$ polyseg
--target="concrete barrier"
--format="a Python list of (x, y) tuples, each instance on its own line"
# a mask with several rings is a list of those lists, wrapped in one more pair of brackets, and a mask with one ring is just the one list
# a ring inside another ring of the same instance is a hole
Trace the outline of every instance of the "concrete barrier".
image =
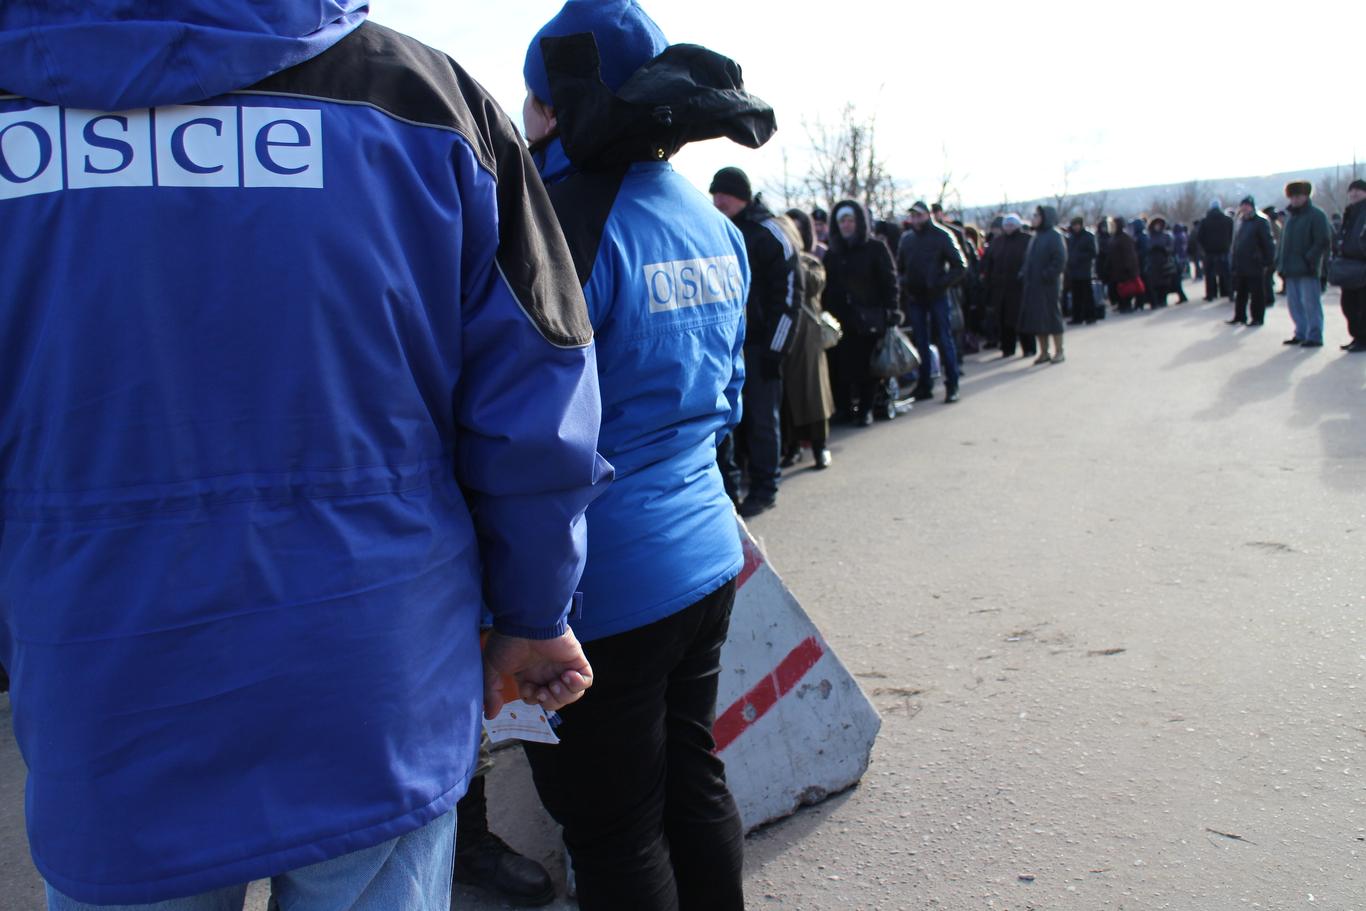
[(759, 544), (742, 524), (740, 529), (746, 555), (727, 643), (723, 651), (715, 733), (718, 753), (726, 763), (728, 778), (748, 832), (855, 785), (865, 773), (881, 722), (876, 710), (768, 562)]

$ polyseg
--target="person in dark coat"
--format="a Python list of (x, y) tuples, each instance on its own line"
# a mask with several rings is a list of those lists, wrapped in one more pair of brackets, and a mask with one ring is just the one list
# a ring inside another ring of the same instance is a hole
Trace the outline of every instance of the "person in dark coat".
[(1327, 214), (1312, 202), (1313, 184), (1305, 180), (1295, 180), (1286, 185), (1285, 194), (1289, 201), (1289, 219), (1283, 231), (1277, 252), (1276, 269), (1284, 281), (1288, 305), (1295, 328), (1295, 335), (1284, 344), (1319, 349), (1323, 344), (1323, 317), (1321, 276), (1322, 260), (1329, 255), (1331, 248), (1331, 228)]
[(1107, 301), (1097, 301), (1097, 307), (1100, 311), (1099, 315), (1103, 316), (1107, 303), (1117, 303), (1109, 272), (1109, 250), (1111, 238), (1109, 218), (1102, 217), (1096, 225), (1095, 234), (1097, 241), (1096, 277), (1105, 288)]
[(1107, 262), (1109, 275), (1120, 313), (1129, 313), (1134, 310), (1136, 297), (1133, 293), (1126, 294), (1122, 289), (1126, 290), (1141, 276), (1141, 265), (1137, 246), (1134, 239), (1127, 230), (1123, 219), (1116, 217), (1113, 222)]
[(1188, 299), (1184, 291), (1176, 258), (1176, 246), (1174, 238), (1168, 231), (1165, 217), (1158, 215), (1150, 220), (1148, 229), (1149, 241), (1145, 270), (1145, 281), (1148, 286), (1151, 305), (1155, 309), (1167, 307), (1167, 296), (1173, 293), (1178, 295), (1178, 304), (1186, 303)]
[[(1344, 259), (1366, 262), (1366, 180), (1353, 180), (1348, 189), (1349, 205), (1344, 213), (1340, 239), (1339, 254)], [(1366, 287), (1353, 289), (1341, 288), (1341, 305), (1352, 341), (1342, 349), (1354, 353), (1366, 353)]]
[(815, 238), (810, 218), (802, 211), (794, 209), (785, 213), (797, 230), (801, 243), (804, 297), (803, 307), (798, 319), (797, 340), (784, 368), (784, 467), (789, 467), (800, 459), (800, 445), (803, 440), (810, 442), (816, 468), (823, 471), (831, 465), (831, 456), (827, 444), (829, 433), (829, 418), (835, 413), (827, 360), (822, 339), (822, 299), (826, 282), (825, 267), (814, 254)]
[(967, 261), (952, 231), (934, 221), (928, 205), (918, 201), (910, 210), (911, 229), (902, 237), (897, 261), (900, 278), (901, 300), (912, 327), (921, 362), (915, 394), (916, 401), (932, 399), (934, 380), (929, 365), (933, 362), (930, 350), (931, 339), (937, 340), (946, 390), (946, 403), (957, 402), (959, 395), (959, 375), (956, 346), (953, 334), (950, 290), (960, 283), (966, 275)]
[(987, 284), (990, 311), (999, 327), (1001, 356), (1007, 358), (1015, 356), (1018, 340), (1022, 356), (1033, 356), (1038, 353), (1034, 336), (1019, 333), (1019, 319), (1023, 293), (1022, 273), (1031, 235), (1023, 231), (1023, 224), (1018, 215), (1011, 214), (1002, 218), (1001, 233), (988, 246), (982, 262), (982, 273)]
[(1232, 218), (1224, 212), (1220, 200), (1214, 199), (1200, 225), (1196, 237), (1205, 257), (1204, 267), (1206, 286), (1205, 302), (1211, 302), (1222, 297), (1233, 297), (1229, 257), (1232, 246), (1234, 223)]
[(1201, 281), (1205, 278), (1204, 259), (1204, 254), (1199, 242), (1199, 232), (1202, 223), (1202, 219), (1196, 219), (1193, 224), (1188, 243), (1188, 256), (1195, 269), (1194, 280)]
[[(1057, 227), (1057, 210), (1051, 206), (1039, 206), (1032, 217), (1035, 233), (1029, 244), (1022, 273), (1024, 290), (1020, 321), (1020, 332), (1035, 335), (1040, 349), (1034, 364), (1061, 363), (1065, 361), (1063, 342), (1065, 327), (1061, 310), (1061, 282), (1067, 266), (1067, 254), (1065, 242)], [(1053, 354), (1049, 350), (1050, 338), (1053, 345)]]
[[(1259, 327), (1263, 325), (1267, 301), (1264, 277), (1266, 269), (1275, 262), (1275, 246), (1269, 221), (1257, 211), (1252, 197), (1246, 197), (1239, 206), (1240, 225), (1236, 233), (1232, 254), (1232, 267), (1235, 290), (1235, 315), (1227, 324)], [(1249, 300), (1251, 304), (1250, 323), (1248, 307)]]
[(740, 475), (735, 451), (742, 442), (748, 455), (749, 492), (739, 507), (741, 516), (749, 519), (775, 507), (781, 473), (781, 439), (782, 367), (795, 342), (796, 323), (803, 297), (799, 252), (793, 238), (760, 198), (754, 195), (749, 178), (741, 169), (730, 167), (717, 172), (710, 187), (716, 208), (729, 217), (744, 237), (752, 279), (747, 304), (744, 352), (746, 372), (743, 394), (743, 421), (732, 436), (740, 436), (718, 453), (732, 498), (738, 494)]
[(1071, 295), (1073, 311), (1071, 325), (1094, 324), (1098, 318), (1094, 292), (1095, 264), (1098, 257), (1098, 245), (1095, 235), (1086, 230), (1084, 219), (1078, 216), (1071, 220), (1067, 238), (1068, 261), (1067, 270), (1068, 285)]
[(835, 206), (835, 230), (830, 233), (830, 248), (825, 258), (826, 284), (823, 300), (825, 308), (841, 321), (844, 331), (843, 341), (831, 354), (835, 367), (833, 389), (836, 406), (852, 415), (856, 424), (866, 426), (872, 425), (879, 379), (871, 374), (869, 365), (879, 340), (889, 326), (899, 324), (903, 318), (897, 306), (897, 280), (893, 259), (884, 242), (871, 235), (868, 215), (861, 203), (846, 199)]

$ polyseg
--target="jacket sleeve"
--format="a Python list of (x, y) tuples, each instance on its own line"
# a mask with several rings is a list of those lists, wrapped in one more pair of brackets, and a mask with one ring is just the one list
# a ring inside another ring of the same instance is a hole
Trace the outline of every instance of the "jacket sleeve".
[(880, 240), (872, 244), (874, 250), (873, 279), (883, 310), (899, 310), (899, 293), (896, 264), (889, 249)]
[(1262, 219), (1258, 219), (1257, 243), (1262, 255), (1262, 261), (1264, 265), (1274, 264), (1276, 259), (1276, 250), (1269, 222)]
[(947, 267), (947, 271), (940, 283), (940, 290), (946, 290), (959, 284), (966, 276), (967, 265), (965, 256), (956, 238), (952, 233), (946, 230), (942, 232), (943, 261)]
[(1067, 262), (1065, 241), (1056, 230), (1049, 229), (1053, 239), (1047, 245), (1045, 249), (1046, 261), (1042, 264), (1041, 277), (1046, 281), (1053, 281), (1065, 273)]
[[(742, 308), (737, 334), (731, 354), (732, 370), (731, 378), (723, 392), (729, 409), (727, 420), (716, 436), (716, 442), (718, 446), (741, 422), (743, 415), (742, 393), (746, 375), (746, 366), (744, 356), (747, 328), (745, 314)], [(741, 256), (739, 260), (741, 266), (743, 287), (741, 293), (741, 300), (747, 299), (752, 280), (746, 257)]]
[(543, 186), (509, 120), (491, 127), (492, 176), (477, 164), (458, 174), (463, 225), (461, 367), (454, 393), (457, 475), (474, 517), (484, 576), (484, 598), (498, 631), (517, 637), (547, 640), (565, 633), (586, 557), (585, 511), (611, 480), (612, 469), (597, 453), (601, 414), (595, 355), (587, 310), (571, 256)]
[(1311, 225), (1310, 243), (1306, 255), (1307, 264), (1311, 267), (1318, 268), (1331, 249), (1332, 237), (1331, 224), (1326, 213), (1315, 210)]
[[(761, 231), (755, 232), (755, 245), (754, 269), (751, 279), (760, 296), (760, 310), (765, 321), (762, 337), (754, 340), (761, 343), (766, 355), (780, 358), (792, 350), (796, 340), (796, 320), (802, 298), (802, 288), (797, 250), (774, 220), (770, 219), (763, 222)], [(758, 327), (749, 326), (748, 331), (758, 331)]]

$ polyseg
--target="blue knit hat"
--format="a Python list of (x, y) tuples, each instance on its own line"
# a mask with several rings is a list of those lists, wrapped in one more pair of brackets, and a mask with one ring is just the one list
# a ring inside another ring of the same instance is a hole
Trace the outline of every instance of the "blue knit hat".
[(568, 0), (564, 7), (533, 39), (527, 53), (524, 69), (525, 82), (536, 97), (547, 104), (553, 102), (540, 41), (548, 37), (562, 37), (589, 32), (595, 36), (601, 60), (601, 74), (604, 82), (614, 93), (640, 68), (663, 52), (669, 44), (660, 29), (635, 0)]

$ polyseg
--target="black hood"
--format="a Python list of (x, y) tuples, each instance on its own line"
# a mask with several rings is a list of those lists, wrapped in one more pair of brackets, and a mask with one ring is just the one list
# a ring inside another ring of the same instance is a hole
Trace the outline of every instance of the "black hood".
[(698, 45), (673, 45), (640, 69), (615, 93), (601, 80), (598, 47), (591, 32), (559, 38), (544, 39), (542, 47), (562, 144), (571, 162), (583, 169), (605, 168), (641, 161), (668, 160), (690, 142), (727, 138), (747, 148), (761, 148), (777, 130), (773, 108), (744, 90), (741, 68), (734, 61)]
[[(832, 252), (845, 252), (863, 245), (869, 240), (870, 232), (870, 222), (868, 214), (864, 206), (859, 202), (852, 200), (844, 200), (839, 202), (831, 209), (829, 239), (829, 247)], [(855, 211), (857, 230), (853, 241), (846, 241), (838, 227), (838, 213), (846, 207), (850, 207)]]

